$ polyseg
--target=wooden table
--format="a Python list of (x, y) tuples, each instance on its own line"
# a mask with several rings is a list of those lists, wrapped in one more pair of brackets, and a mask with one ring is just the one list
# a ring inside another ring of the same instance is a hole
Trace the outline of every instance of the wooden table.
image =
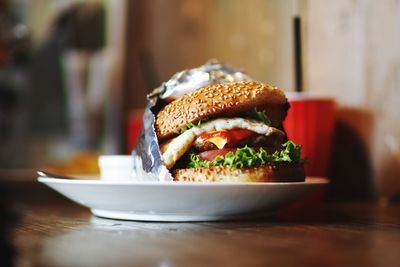
[(372, 204), (326, 204), (321, 208), (311, 211), (303, 210), (301, 214), (284, 218), (272, 218), (256, 221), (225, 222), (215, 223), (154, 223), (122, 221), (103, 219), (92, 216), (88, 210), (52, 193), (48, 196), (36, 193), (35, 202), (27, 197), (23, 200), (13, 201), (14, 213), (18, 217), (9, 229), (9, 242), (13, 245), (15, 266), (155, 266), (159, 267), (188, 266), (400, 266), (400, 204), (382, 207)]

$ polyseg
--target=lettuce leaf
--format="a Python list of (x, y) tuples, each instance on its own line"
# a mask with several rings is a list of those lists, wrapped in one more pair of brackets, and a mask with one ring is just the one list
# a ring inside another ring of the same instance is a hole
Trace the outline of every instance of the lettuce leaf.
[(275, 151), (273, 154), (268, 154), (267, 151), (261, 148), (257, 151), (250, 147), (246, 146), (242, 148), (238, 148), (235, 152), (229, 152), (224, 156), (220, 156), (216, 157), (213, 161), (209, 161), (200, 159), (199, 155), (192, 153), (190, 156), (190, 161), (188, 165), (189, 168), (202, 167), (227, 166), (232, 168), (236, 168), (253, 167), (258, 166), (269, 163), (284, 162), (300, 163), (304, 163), (306, 160), (301, 158), (301, 145), (297, 145), (293, 142), (289, 140), (282, 145), (283, 149), (279, 151)]
[(253, 119), (261, 122), (269, 126), (273, 126), (273, 124), (271, 120), (268, 117), (265, 112), (266, 111), (260, 111), (255, 108), (251, 111), (249, 111), (245, 113), (245, 117)]

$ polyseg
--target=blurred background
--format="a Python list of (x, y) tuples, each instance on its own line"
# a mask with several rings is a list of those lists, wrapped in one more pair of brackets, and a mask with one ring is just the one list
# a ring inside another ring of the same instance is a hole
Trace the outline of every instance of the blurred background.
[(299, 90), (335, 101), (334, 127), (327, 174), (331, 180), (330, 196), (335, 199), (378, 199), (383, 203), (400, 197), (400, 1), (388, 0), (377, 1), (259, 0), (246, 1), (232, 0), (85, 0), (0, 0), (0, 181), (24, 180), (35, 181), (35, 169), (42, 168), (62, 173), (96, 174), (98, 154), (129, 154), (135, 143), (141, 121), (141, 113), (146, 104), (146, 94), (179, 71), (201, 65), (212, 58), (245, 71), (254, 79), (278, 86), (288, 92)]

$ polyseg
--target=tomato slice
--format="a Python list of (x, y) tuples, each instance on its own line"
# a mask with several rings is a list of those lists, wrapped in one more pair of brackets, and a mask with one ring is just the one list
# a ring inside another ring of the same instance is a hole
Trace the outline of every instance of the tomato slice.
[(258, 134), (254, 132), (246, 129), (233, 129), (235, 130), (230, 130), (229, 133), (230, 138), (233, 145), (241, 141), (241, 140), (253, 137), (257, 135)]
[(200, 144), (206, 142), (215, 142), (216, 138), (223, 139), (223, 147), (233, 147), (242, 140), (253, 137), (257, 135), (258, 134), (254, 132), (246, 129), (231, 129), (233, 130), (228, 130), (218, 131), (208, 132), (204, 133), (197, 137), (196, 141), (195, 142)]
[(217, 156), (224, 156), (229, 152), (234, 152), (238, 149), (236, 148), (222, 148), (224, 149), (211, 150), (203, 152), (202, 151), (199, 155), (201, 159), (209, 161), (213, 161)]

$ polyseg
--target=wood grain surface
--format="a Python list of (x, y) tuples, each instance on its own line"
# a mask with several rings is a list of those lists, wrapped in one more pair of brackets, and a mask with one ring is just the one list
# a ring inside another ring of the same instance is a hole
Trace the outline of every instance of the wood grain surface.
[(162, 267), (179, 266), (367, 266), (398, 266), (400, 258), (399, 250), (400, 244), (400, 206), (379, 207), (372, 204), (327, 204), (322, 207), (311, 210), (303, 209), (299, 211), (258, 221), (245, 221), (210, 223), (155, 223), (109, 220), (92, 216), (88, 210), (52, 193), (47, 199), (43, 195), (40, 201), (25, 201), (12, 203), (13, 211), (20, 218), (10, 226), (10, 242), (14, 251), (14, 266), (158, 266)]

